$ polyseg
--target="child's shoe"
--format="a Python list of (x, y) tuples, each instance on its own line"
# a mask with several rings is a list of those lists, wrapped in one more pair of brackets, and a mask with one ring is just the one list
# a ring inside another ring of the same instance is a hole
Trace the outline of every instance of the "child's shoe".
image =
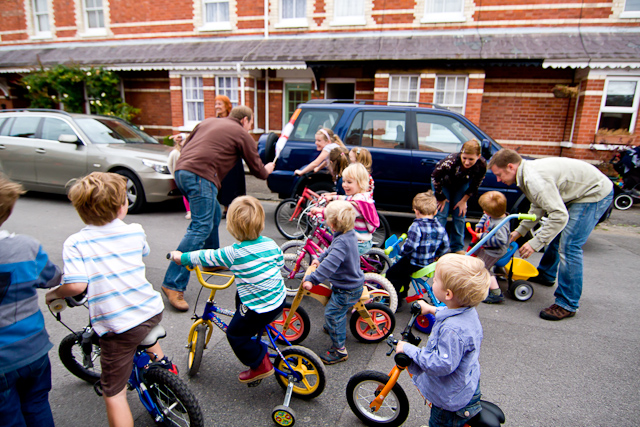
[(330, 365), (345, 361), (348, 359), (348, 354), (346, 348), (340, 350), (336, 349), (332, 345), (326, 352), (326, 353), (320, 356), (321, 359), (325, 365)]
[(191, 213), (192, 212), (188, 211), (185, 216), (185, 219), (190, 220), (191, 218)]
[(269, 354), (267, 353), (264, 358), (260, 365), (255, 369), (249, 369), (240, 373), (238, 377), (239, 381), (243, 383), (247, 383), (259, 380), (270, 376), (274, 374), (274, 368), (269, 358)]
[(166, 369), (170, 372), (176, 375), (179, 375), (177, 366), (170, 361), (166, 355), (157, 363), (161, 366)]
[(505, 300), (503, 293), (500, 290), (498, 294), (490, 292), (486, 299), (482, 301), (483, 303), (492, 304), (496, 304), (504, 302)]

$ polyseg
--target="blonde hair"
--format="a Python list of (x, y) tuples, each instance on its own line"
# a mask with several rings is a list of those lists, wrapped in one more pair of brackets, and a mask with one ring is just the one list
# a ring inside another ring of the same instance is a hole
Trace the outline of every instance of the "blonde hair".
[(435, 215), (437, 208), (437, 201), (431, 189), (429, 191), (417, 194), (414, 198), (412, 204), (412, 208), (419, 211), (422, 215)]
[(68, 197), (84, 223), (99, 226), (108, 224), (117, 218), (119, 210), (127, 201), (126, 178), (116, 173), (94, 172), (80, 179), (72, 186), (69, 192)]
[(348, 149), (341, 147), (335, 147), (329, 154), (329, 158), (330, 168), (334, 181), (341, 177), (343, 172), (350, 164), (348, 156)]
[(509, 149), (505, 149), (503, 148), (493, 155), (489, 163), (488, 168), (490, 169), (495, 166), (501, 169), (507, 168), (508, 164), (518, 165), (522, 162), (522, 158), (516, 151)]
[(461, 149), (460, 153), (463, 154), (476, 155), (480, 156), (481, 154), (481, 146), (478, 140), (474, 139), (471, 139), (464, 143)]
[(20, 184), (13, 182), (4, 176), (0, 176), (0, 225), (4, 224), (11, 214), (14, 206), (20, 195), (25, 194), (25, 190)]
[(488, 214), (493, 217), (500, 217), (506, 213), (507, 200), (505, 196), (501, 192), (495, 191), (489, 191), (482, 194), (479, 198), (478, 202), (481, 208)]
[(233, 237), (240, 241), (247, 241), (256, 240), (260, 235), (264, 229), (265, 217), (264, 209), (258, 200), (252, 196), (241, 196), (234, 199), (230, 205), (227, 212), (227, 229)]
[(357, 184), (360, 188), (361, 192), (365, 192), (369, 191), (369, 174), (365, 167), (360, 163), (353, 163), (343, 170), (342, 175), (343, 179), (347, 178), (355, 180)]
[(445, 254), (437, 261), (435, 273), (445, 290), (451, 290), (456, 301), (463, 307), (475, 307), (487, 297), (491, 280), (491, 276), (482, 260), (478, 258), (457, 254)]
[(350, 150), (354, 153), (357, 163), (361, 163), (366, 169), (370, 174), (372, 170), (372, 157), (370, 152), (368, 149), (361, 147), (356, 147)]
[(335, 230), (343, 233), (352, 230), (355, 224), (356, 212), (350, 202), (338, 200), (330, 203), (324, 211), (324, 216), (328, 225)]
[(331, 129), (327, 128), (320, 128), (316, 133), (315, 135), (320, 137), (324, 140), (328, 141), (330, 143), (334, 143), (338, 144), (338, 145), (343, 148), (347, 148), (346, 147), (342, 141)]

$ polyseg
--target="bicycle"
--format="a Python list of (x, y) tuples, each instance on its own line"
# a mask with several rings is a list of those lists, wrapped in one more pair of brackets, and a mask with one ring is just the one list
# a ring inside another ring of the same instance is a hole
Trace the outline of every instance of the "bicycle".
[[(373, 298), (365, 285), (359, 301), (354, 306), (350, 321), (350, 330), (355, 338), (364, 343), (376, 343), (381, 341), (391, 334), (395, 327), (395, 317), (392, 310), (382, 303), (370, 302)], [(283, 313), (281, 317), (270, 324), (276, 327), (293, 345), (301, 342), (308, 336), (310, 329), (310, 320), (305, 311), (299, 312), (302, 299), (307, 296), (315, 299), (326, 306), (331, 296), (332, 291), (330, 286), (324, 284), (314, 285), (310, 291), (299, 287), (287, 313)], [(317, 267), (311, 266), (305, 271), (305, 276), (312, 273)]]
[[(395, 365), (388, 374), (371, 370), (362, 371), (352, 376), (347, 384), (346, 395), (349, 406), (353, 413), (368, 426), (386, 426), (393, 427), (402, 425), (406, 420), (409, 414), (410, 406), (406, 393), (397, 381), (400, 375), (411, 363), (411, 359), (404, 353), (394, 355)], [(506, 421), (503, 411), (496, 405), (490, 402), (481, 400), (481, 411), (464, 425), (470, 427), (498, 427)], [(413, 301), (411, 308), (411, 317), (401, 335), (401, 339), (414, 345), (419, 345), (421, 338), (414, 335), (411, 330), (421, 313), (421, 306)], [(389, 357), (395, 350), (398, 340), (391, 335), (387, 339), (387, 344), (392, 348), (386, 353)]]
[[(272, 420), (277, 424), (283, 426), (292, 426), (295, 422), (296, 414), (289, 406), (291, 397), (295, 396), (307, 400), (317, 397), (324, 391), (326, 384), (326, 374), (324, 365), (318, 356), (311, 350), (301, 346), (295, 346), (281, 333), (271, 325), (267, 325), (261, 337), (268, 347), (268, 352), (274, 367), (276, 380), (281, 387), (286, 390), (283, 404), (274, 408), (272, 412)], [(189, 351), (188, 360), (188, 375), (193, 376), (197, 374), (201, 364), (203, 352), (207, 347), (212, 335), (214, 325), (226, 333), (228, 325), (218, 315), (233, 317), (235, 311), (222, 308), (216, 305), (215, 298), (216, 291), (228, 288), (235, 280), (235, 276), (217, 271), (204, 271), (196, 265), (193, 269), (200, 284), (211, 291), (204, 308), (202, 316), (198, 316), (194, 307), (193, 323), (189, 331), (187, 347)], [(202, 276), (207, 274), (209, 281), (217, 277), (226, 280), (223, 284), (210, 283)], [(248, 387), (254, 387), (260, 384), (262, 380), (258, 380), (248, 383)], [(286, 347), (282, 350), (276, 345), (276, 341), (284, 343)], [(300, 311), (297, 316), (309, 316)]]
[[(134, 356), (131, 375), (127, 385), (128, 390), (136, 390), (142, 404), (156, 423), (167, 426), (179, 426), (204, 427), (203, 415), (197, 399), (183, 380), (156, 362), (152, 362), (146, 349), (156, 344), (158, 340), (166, 337), (166, 330), (160, 325), (156, 325), (139, 346)], [(82, 331), (74, 331), (63, 322), (60, 313), (67, 307), (86, 306), (86, 298), (79, 299), (69, 297), (53, 301), (49, 308), (54, 318), (72, 332), (60, 342), (58, 353), (61, 361), (67, 370), (77, 377), (93, 385), (97, 395), (102, 396), (100, 381), (100, 349), (99, 336), (93, 329), (90, 322)]]

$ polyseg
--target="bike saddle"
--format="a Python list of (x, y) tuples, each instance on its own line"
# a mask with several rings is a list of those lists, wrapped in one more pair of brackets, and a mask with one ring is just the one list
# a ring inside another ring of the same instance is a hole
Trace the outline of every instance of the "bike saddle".
[(148, 348), (152, 346), (160, 339), (166, 337), (166, 332), (164, 328), (160, 325), (156, 325), (148, 334), (144, 339), (139, 345), (138, 347), (144, 349)]
[(501, 424), (505, 422), (505, 416), (502, 410), (496, 405), (490, 402), (481, 400), (481, 404), (482, 410), (467, 422), (468, 427), (500, 427)]

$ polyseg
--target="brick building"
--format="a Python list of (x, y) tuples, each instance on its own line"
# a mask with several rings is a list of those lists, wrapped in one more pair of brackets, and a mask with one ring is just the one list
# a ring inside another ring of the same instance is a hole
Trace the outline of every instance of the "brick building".
[[(261, 2), (245, 0), (3, 0), (0, 5), (0, 102), (2, 109), (28, 106), (16, 81), (35, 67), (67, 63), (101, 66), (119, 73), (125, 101), (143, 110), (134, 121), (153, 135), (161, 136), (191, 129), (197, 122), (213, 114), (213, 98), (218, 94), (228, 95), (235, 104), (246, 104), (256, 111), (255, 133), (280, 132), (298, 103), (312, 98), (354, 98), (405, 103), (434, 102), (462, 112), (504, 146), (535, 156), (561, 155), (596, 161), (610, 157), (607, 146), (595, 136), (598, 128), (627, 129), (632, 135), (637, 127), (640, 74), (640, 0), (608, 0), (593, 2), (573, 0), (265, 0)], [(574, 97), (552, 89), (558, 85), (576, 88)]]

